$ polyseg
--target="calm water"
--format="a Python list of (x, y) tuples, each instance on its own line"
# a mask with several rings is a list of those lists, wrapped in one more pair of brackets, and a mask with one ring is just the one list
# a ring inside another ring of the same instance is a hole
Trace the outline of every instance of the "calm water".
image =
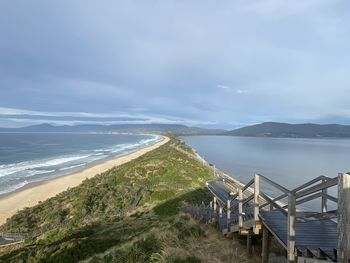
[(154, 143), (159, 140), (159, 136), (147, 135), (88, 134), (46, 133), (14, 133), (10, 134), (0, 133), (0, 194), (10, 192), (18, 189), (30, 183), (36, 182), (66, 174), (82, 169), (90, 164), (126, 154)]
[(346, 172), (350, 171), (350, 140), (334, 139), (304, 139), (270, 138), (236, 137), (224, 136), (193, 136), (182, 138), (187, 144), (194, 148), (207, 160), (213, 163), (223, 171), (246, 183), (252, 178), (255, 173), (260, 173), (279, 183), (289, 189), (292, 189), (320, 175), (325, 175), (331, 177), (337, 176), (338, 172)]

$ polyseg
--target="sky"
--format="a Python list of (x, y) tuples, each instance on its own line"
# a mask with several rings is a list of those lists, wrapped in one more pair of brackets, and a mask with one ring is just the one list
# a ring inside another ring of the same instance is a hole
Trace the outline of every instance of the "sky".
[(5, 0), (0, 2), (0, 127), (18, 127), (49, 122), (56, 125), (132, 123), (172, 123), (203, 127), (232, 129), (246, 125), (269, 121), (297, 123), (313, 122), (350, 124), (350, 2), (337, 0), (224, 0), (220, 1), (194, 0), (121, 0), (85, 1), (80, 0), (38, 1)]

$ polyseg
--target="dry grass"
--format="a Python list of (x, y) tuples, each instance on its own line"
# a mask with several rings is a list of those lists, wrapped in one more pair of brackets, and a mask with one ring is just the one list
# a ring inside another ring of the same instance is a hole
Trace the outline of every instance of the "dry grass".
[[(218, 232), (213, 226), (200, 224), (187, 215), (180, 213), (169, 221), (163, 221), (150, 230), (127, 243), (122, 246), (117, 246), (113, 247), (101, 254), (97, 255), (101, 260), (108, 255), (114, 255), (118, 253), (122, 250), (129, 250), (137, 241), (141, 240), (150, 235), (154, 236), (162, 242), (162, 250), (156, 253), (152, 254), (152, 262), (173, 262), (177, 259), (185, 259), (190, 257), (194, 257), (205, 263), (216, 263), (225, 262), (229, 263), (236, 262), (250, 263), (259, 261), (258, 257), (249, 258), (246, 252), (246, 248), (239, 240), (225, 237)], [(148, 213), (139, 217), (139, 220), (146, 221), (151, 221), (157, 218), (153, 213)], [(200, 231), (189, 232), (185, 232), (186, 229), (193, 229), (200, 229)], [(95, 262), (96, 256), (85, 261), (83, 262)], [(181, 228), (176, 227), (177, 224), (181, 224)], [(138, 224), (138, 219), (133, 223)]]

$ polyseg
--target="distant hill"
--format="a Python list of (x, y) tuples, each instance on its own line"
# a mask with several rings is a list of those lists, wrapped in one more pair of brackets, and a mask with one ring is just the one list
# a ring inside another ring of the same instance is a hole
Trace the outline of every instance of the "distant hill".
[(195, 127), (189, 127), (184, 125), (172, 124), (131, 124), (109, 125), (80, 125), (70, 126), (66, 125), (60, 126), (55, 126), (48, 124), (40, 124), (26, 127), (18, 128), (0, 128), (0, 132), (110, 132), (133, 133), (149, 133), (164, 134), (187, 135), (207, 135), (222, 134), (228, 131), (214, 129), (207, 129)]
[(305, 124), (293, 124), (273, 122), (265, 122), (265, 123), (249, 126), (241, 128), (228, 132), (227, 135), (239, 136), (262, 137), (276, 137), (299, 138), (350, 138), (350, 125), (343, 125), (333, 124), (323, 125), (307, 123)]

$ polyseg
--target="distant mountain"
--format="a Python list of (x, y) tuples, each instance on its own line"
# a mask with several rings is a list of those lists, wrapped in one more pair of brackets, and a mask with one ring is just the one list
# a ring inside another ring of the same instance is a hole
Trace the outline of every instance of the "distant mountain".
[(265, 122), (265, 123), (249, 126), (241, 128), (228, 132), (227, 135), (239, 136), (262, 137), (277, 137), (300, 138), (350, 138), (350, 125), (343, 125), (333, 124), (323, 125), (307, 123), (305, 124), (293, 124), (273, 122)]
[(207, 135), (222, 134), (228, 131), (213, 129), (207, 129), (195, 127), (189, 127), (184, 125), (170, 124), (131, 124), (109, 125), (82, 125), (70, 126), (66, 125), (62, 126), (55, 126), (48, 124), (40, 124), (26, 127), (18, 128), (0, 128), (0, 132), (110, 132), (133, 133), (147, 133), (164, 134), (187, 135)]

